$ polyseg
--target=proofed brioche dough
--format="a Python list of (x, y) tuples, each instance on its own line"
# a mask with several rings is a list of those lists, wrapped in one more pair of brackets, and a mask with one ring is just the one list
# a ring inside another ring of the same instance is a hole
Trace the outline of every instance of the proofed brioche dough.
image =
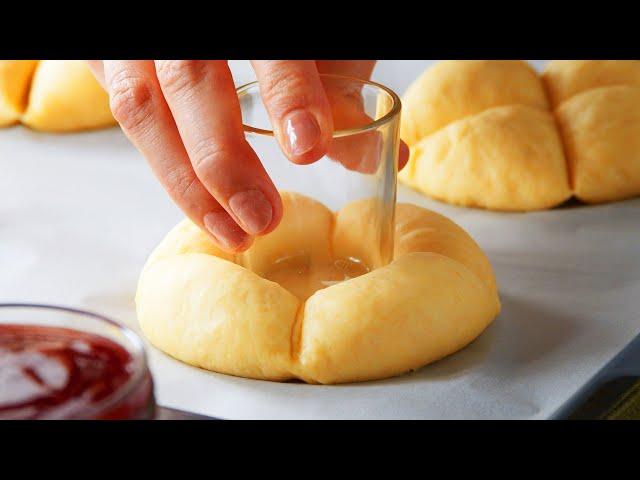
[(549, 97), (550, 103), (554, 108), (573, 96), (587, 90), (600, 87), (622, 85), (635, 85), (640, 87), (640, 61), (636, 60), (553, 60), (547, 65), (542, 75)]
[(398, 176), (401, 180), (435, 198), (455, 204), (501, 210), (534, 210), (552, 207), (568, 199), (571, 194), (562, 146), (551, 112), (522, 105), (514, 105), (488, 109), (477, 115), (466, 117), (423, 139), (412, 146), (409, 163)]
[(38, 62), (31, 60), (0, 60), (0, 127), (14, 124), (18, 122), (26, 107), (29, 88), (34, 71)]
[(563, 137), (573, 179), (573, 188), (576, 196), (585, 202), (594, 203), (625, 199), (640, 194), (640, 86), (615, 86), (588, 90), (563, 102), (555, 112)]
[(426, 70), (404, 95), (401, 136), (411, 147), (410, 161), (399, 174), (399, 180), (437, 199), (458, 205), (501, 210), (527, 211), (553, 207), (571, 196), (566, 164), (560, 139), (548, 103), (542, 82), (533, 69), (524, 61), (475, 60), (471, 61), (442, 61)]
[(544, 83), (527, 64), (517, 61), (442, 61), (426, 71), (405, 93), (401, 130), (403, 138), (411, 147), (410, 161), (397, 177), (406, 184), (437, 199), (459, 205), (500, 210), (526, 211), (555, 207), (573, 195), (586, 202), (594, 203), (624, 199), (640, 194), (640, 104), (637, 99), (640, 88), (640, 60), (566, 60), (549, 62), (542, 76)]
[[(243, 258), (230, 258), (213, 246), (208, 236), (187, 220), (178, 225), (161, 243), (148, 260), (140, 277), (136, 299), (138, 319), (143, 332), (155, 346), (182, 361), (222, 373), (269, 380), (301, 379), (310, 383), (336, 383), (384, 378), (418, 368), (462, 348), (480, 334), (499, 312), (500, 306), (490, 265), (483, 252), (462, 229), (438, 214), (410, 205), (398, 205), (396, 217), (396, 258), (388, 265), (317, 291), (304, 302), (281, 286), (238, 264)], [(265, 271), (278, 255), (299, 255), (309, 245), (309, 256), (322, 259), (335, 257), (337, 252), (360, 253), (356, 245), (343, 246), (346, 236), (337, 234), (358, 226), (346, 224), (356, 218), (363, 218), (372, 205), (363, 199), (346, 207), (336, 217), (319, 203), (297, 194), (284, 194), (284, 228), (277, 228), (249, 250), (252, 266)], [(305, 237), (297, 233), (311, 232)]]
[(459, 61), (451, 60), (436, 63), (413, 82), (403, 97), (403, 104), (401, 128), (401, 138), (410, 146), (427, 136), (449, 124), (492, 107), (507, 105), (520, 104), (543, 109), (549, 108), (542, 83), (533, 68), (525, 62), (517, 60), (477, 60)]
[(77, 60), (45, 60), (40, 62), (35, 72), (31, 86), (27, 108), (22, 118), (23, 123), (34, 129), (55, 132), (72, 131), (99, 128), (116, 124), (110, 110), (108, 96), (93, 76), (85, 62)]

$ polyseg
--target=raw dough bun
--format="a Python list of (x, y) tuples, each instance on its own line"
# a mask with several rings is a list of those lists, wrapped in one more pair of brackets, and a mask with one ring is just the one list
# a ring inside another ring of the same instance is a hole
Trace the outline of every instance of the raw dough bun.
[(588, 90), (562, 103), (555, 113), (562, 133), (573, 179), (573, 186), (576, 197), (586, 202), (593, 203), (620, 200), (640, 194), (640, 87), (630, 86), (615, 86)]
[(40, 61), (33, 78), (27, 108), (22, 119), (23, 123), (34, 129), (53, 132), (72, 131), (99, 128), (116, 124), (110, 110), (108, 96), (95, 79), (84, 61), (74, 60), (57, 61), (51, 60)]
[(566, 164), (560, 139), (547, 100), (542, 82), (531, 66), (522, 61), (442, 61), (428, 69), (410, 87), (404, 97), (401, 136), (411, 147), (409, 164), (398, 174), (401, 181), (437, 199), (459, 205), (500, 210), (526, 211), (549, 208), (561, 203), (571, 196)]
[(514, 105), (489, 109), (479, 114), (462, 119), (427, 137), (412, 146), (409, 164), (398, 174), (401, 180), (433, 197), (453, 204), (501, 210), (534, 210), (552, 207), (563, 202), (571, 196), (563, 149), (551, 112), (522, 105)]
[(0, 60), (0, 127), (14, 124), (18, 122), (26, 107), (29, 86), (35, 69), (38, 62), (30, 60)]
[(628, 85), (635, 85), (640, 87), (640, 61), (636, 60), (558, 60), (549, 62), (542, 75), (552, 107), (556, 107), (569, 98), (590, 89), (607, 86)]
[(358, 227), (350, 224), (354, 218), (364, 219), (369, 206), (365, 200), (348, 206), (335, 217), (321, 204), (297, 194), (283, 194), (283, 225), (253, 245), (243, 259), (226, 256), (212, 244), (207, 235), (186, 219), (175, 227), (151, 255), (140, 277), (136, 298), (138, 320), (146, 337), (157, 347), (181, 361), (217, 372), (259, 379), (280, 380), (298, 378), (311, 383), (336, 383), (384, 378), (412, 370), (457, 351), (478, 336), (499, 312), (500, 306), (490, 265), (483, 252), (464, 231), (447, 219), (433, 212), (410, 205), (398, 205), (396, 216), (396, 257), (391, 264), (318, 291), (304, 302), (278, 284), (265, 279), (235, 262), (243, 260), (255, 268), (264, 269), (276, 256), (299, 251), (313, 238), (311, 252), (324, 258), (341, 249), (356, 252), (358, 248), (341, 245), (345, 236), (333, 232), (356, 231)]
[(403, 104), (401, 128), (401, 138), (410, 146), (447, 125), (468, 116), (476, 114), (493, 107), (518, 104), (545, 109), (549, 108), (542, 83), (533, 68), (525, 62), (506, 60), (495, 61), (489, 60), (477, 60), (461, 61), (451, 60), (436, 63), (413, 82), (403, 97)]

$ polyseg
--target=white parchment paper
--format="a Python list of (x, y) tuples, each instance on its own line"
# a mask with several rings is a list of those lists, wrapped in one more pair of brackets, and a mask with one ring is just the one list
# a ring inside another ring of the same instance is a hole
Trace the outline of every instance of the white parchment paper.
[[(640, 199), (600, 206), (567, 208), (527, 214), (509, 214), (459, 208), (432, 201), (401, 186), (398, 200), (413, 202), (445, 214), (469, 231), (489, 256), (497, 276), (504, 311), (479, 339), (457, 354), (414, 373), (389, 380), (337, 386), (312, 386), (296, 383), (273, 383), (226, 376), (183, 365), (149, 346), (148, 353), (159, 404), (225, 418), (546, 418), (640, 331)], [(104, 313), (137, 330), (133, 300), (138, 274), (148, 254), (182, 215), (165, 194), (143, 160), (118, 129), (60, 136), (41, 134), (17, 127), (0, 131), (0, 301), (28, 301), (64, 304)], [(401, 92), (427, 62), (386, 62), (378, 66), (375, 77)], [(245, 64), (233, 64), (238, 84), (251, 78)]]

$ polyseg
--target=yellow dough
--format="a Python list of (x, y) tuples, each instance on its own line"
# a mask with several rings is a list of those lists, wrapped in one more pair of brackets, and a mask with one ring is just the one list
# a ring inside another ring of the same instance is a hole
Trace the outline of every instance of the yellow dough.
[(640, 60), (569, 60), (550, 62), (543, 75), (547, 90), (556, 108), (554, 113), (563, 139), (574, 195), (586, 203), (596, 203), (626, 199), (640, 194)]
[(404, 182), (438, 199), (455, 204), (501, 210), (534, 210), (552, 207), (568, 199), (571, 195), (562, 145), (551, 112), (520, 105), (493, 108), (476, 115), (462, 119), (423, 139), (412, 147), (409, 164), (398, 175)]
[(438, 62), (416, 79), (403, 96), (403, 104), (401, 128), (401, 137), (409, 146), (449, 124), (468, 116), (476, 114), (493, 107), (518, 104), (545, 109), (549, 108), (542, 83), (533, 68), (523, 61), (502, 60), (498, 61), (484, 60), (454, 61), (456, 60)]
[(598, 88), (586, 91), (562, 103), (555, 113), (562, 132), (573, 178), (573, 186), (576, 197), (586, 202), (595, 203), (625, 199), (640, 194), (640, 87), (624, 86)]
[(426, 70), (405, 93), (401, 133), (411, 150), (409, 163), (397, 176), (402, 182), (437, 199), (458, 205), (498, 210), (525, 211), (553, 208), (573, 196), (590, 203), (619, 200), (640, 195), (640, 60), (566, 60), (549, 62), (540, 79), (531, 67), (520, 61), (443, 61)]
[(0, 60), (0, 127), (14, 124), (18, 122), (26, 107), (29, 87), (34, 71), (38, 62), (30, 60)]
[(404, 97), (401, 136), (411, 147), (410, 163), (398, 174), (401, 181), (435, 198), (458, 205), (501, 210), (529, 211), (553, 207), (572, 196), (561, 142), (546, 97), (542, 81), (527, 63), (520, 61), (474, 61), (442, 61), (428, 69), (410, 87)]
[(542, 75), (552, 107), (556, 107), (564, 101), (575, 95), (587, 90), (600, 87), (622, 85), (635, 85), (640, 87), (640, 61), (636, 60), (557, 60), (549, 62)]
[(300, 379), (310, 383), (335, 383), (370, 380), (402, 374), (457, 351), (477, 337), (498, 314), (500, 305), (490, 264), (485, 255), (465, 231), (443, 216), (416, 206), (401, 204), (397, 206), (395, 257), (389, 265), (367, 272), (368, 268), (352, 269), (342, 280), (315, 285), (315, 294), (304, 290), (295, 295), (278, 283), (263, 278), (281, 258), (307, 258), (293, 267), (303, 281), (319, 271), (332, 273), (341, 260), (348, 258), (354, 261), (363, 253), (361, 245), (348, 232), (358, 232), (354, 219), (363, 224), (371, 204), (366, 200), (355, 201), (335, 215), (318, 202), (298, 194), (283, 193), (284, 216), (281, 224), (273, 232), (257, 241), (247, 252), (233, 257), (220, 252), (196, 226), (186, 219), (172, 230), (151, 255), (140, 276), (136, 298), (137, 314), (141, 329), (154, 346), (186, 363), (223, 373), (259, 379), (275, 380)]
[(29, 96), (27, 108), (22, 118), (22, 122), (33, 129), (54, 132), (73, 131), (99, 128), (116, 124), (110, 110), (108, 96), (95, 79), (84, 61), (74, 60), (57, 61), (51, 60), (44, 60), (39, 63), (34, 75)]

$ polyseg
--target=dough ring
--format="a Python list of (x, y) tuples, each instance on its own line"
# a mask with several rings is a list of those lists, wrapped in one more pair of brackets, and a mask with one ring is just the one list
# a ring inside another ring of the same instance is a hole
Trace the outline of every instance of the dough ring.
[(479, 247), (463, 229), (441, 215), (410, 204), (397, 204), (394, 260), (390, 264), (345, 281), (334, 282), (310, 295), (303, 290), (296, 295), (270, 279), (278, 276), (282, 258), (308, 270), (304, 282), (317, 282), (314, 274), (326, 265), (346, 265), (350, 273), (362, 274), (372, 257), (359, 242), (370, 228), (368, 210), (373, 206), (370, 200), (355, 201), (334, 214), (319, 202), (299, 194), (283, 192), (284, 215), (281, 224), (270, 234), (258, 238), (248, 251), (235, 256), (222, 252), (192, 223), (185, 219), (171, 231), (150, 256), (142, 272), (136, 296), (137, 315), (142, 330), (153, 345), (181, 361), (209, 370), (238, 376), (279, 381), (295, 379), (324, 384), (361, 381), (390, 377), (421, 367), (461, 349), (477, 337), (499, 313), (500, 304), (490, 263)]
[(54, 132), (64, 132), (100, 128), (117, 124), (110, 111), (108, 96), (95, 79), (84, 61), (74, 60), (46, 60), (42, 61), (20, 60), (0, 60), (0, 126), (6, 126), (20, 122), (35, 130)]

